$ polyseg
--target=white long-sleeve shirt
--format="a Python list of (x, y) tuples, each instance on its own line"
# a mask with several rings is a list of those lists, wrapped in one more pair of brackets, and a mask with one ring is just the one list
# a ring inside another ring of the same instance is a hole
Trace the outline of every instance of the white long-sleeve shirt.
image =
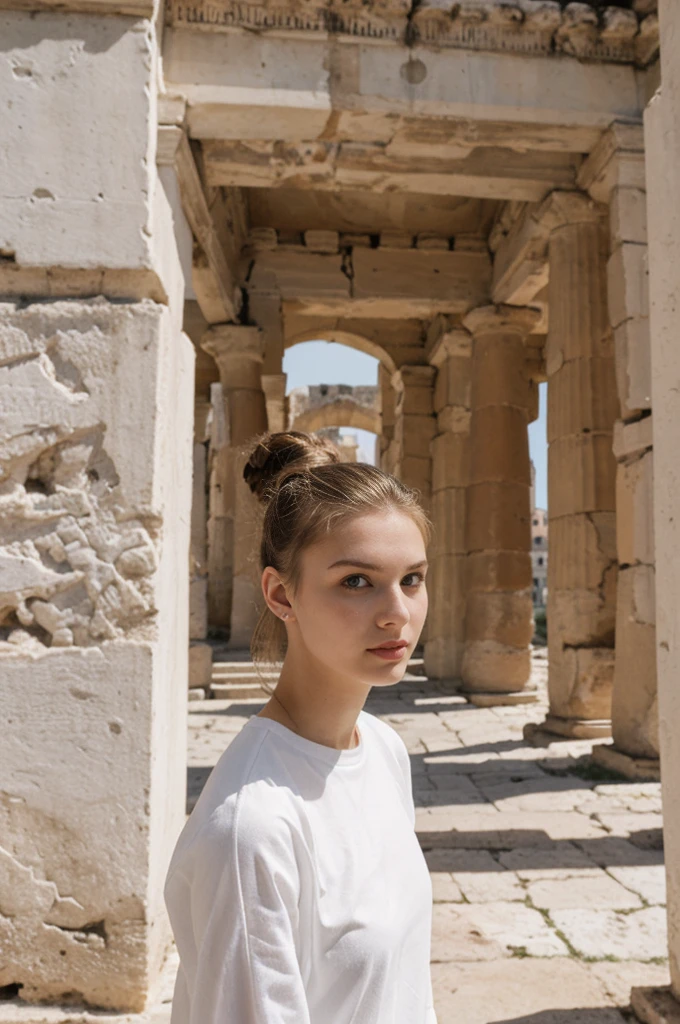
[(165, 885), (165, 899), (180, 958), (170, 1024), (436, 1024), (430, 973), (432, 882), (417, 839), (408, 752), (397, 733), (375, 716), (361, 710), (358, 720), (359, 746), (339, 751), (302, 737), (276, 721), (253, 715), (221, 756), (175, 846)]

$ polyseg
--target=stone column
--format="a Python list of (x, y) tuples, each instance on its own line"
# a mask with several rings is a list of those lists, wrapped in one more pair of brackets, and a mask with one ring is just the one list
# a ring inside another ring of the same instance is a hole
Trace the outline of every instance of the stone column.
[(593, 750), (594, 760), (634, 778), (659, 778), (654, 593), (654, 552), (652, 492), (653, 461), (651, 407), (651, 370), (647, 271), (647, 227), (643, 129), (640, 125), (615, 124), (608, 130), (581, 170), (592, 197), (610, 205), (610, 253), (608, 263), (608, 309), (614, 335), (616, 378), (621, 412), (614, 431), (614, 453), (616, 461), (616, 518), (618, 573), (616, 612), (616, 639), (612, 712), (613, 745), (599, 744)]
[(549, 330), (546, 345), (546, 369), (548, 380), (548, 426), (549, 550), (547, 607), (550, 711), (542, 728), (559, 735), (583, 738), (609, 735), (613, 675), (617, 567), (615, 533), (615, 464), (612, 452), (612, 432), (618, 409), (614, 369), (613, 340), (607, 313), (606, 274), (607, 239), (602, 214), (604, 209), (578, 193), (554, 194), (549, 242)]
[(189, 570), (190, 577), (189, 594), (189, 689), (207, 689), (211, 683), (212, 665), (212, 648), (205, 642), (208, 635), (208, 510), (207, 471), (210, 403), (203, 399), (196, 399), (194, 410), (193, 484), (191, 512), (191, 528)]
[(538, 319), (538, 312), (521, 308), (487, 306), (470, 312), (463, 323), (472, 336), (470, 467), (466, 506), (467, 593), (462, 680), (471, 701), (478, 704), (503, 704), (536, 699), (525, 687), (531, 675), (530, 645), (533, 629), (532, 581), (530, 553), (531, 538), (530, 473), (528, 426), (534, 386), (527, 376), (525, 338)]
[(207, 591), (209, 627), (213, 635), (228, 638), (231, 619), (233, 576), (233, 457), (230, 445), (228, 403), (219, 381), (210, 385), (211, 419), (208, 458), (209, 491), (208, 514), (208, 574)]
[(201, 344), (214, 358), (218, 366), (228, 417), (230, 466), (227, 479), (231, 481), (233, 497), (233, 589), (229, 644), (234, 649), (247, 649), (259, 614), (261, 598), (259, 579), (258, 548), (260, 533), (259, 505), (242, 478), (243, 466), (249, 445), (255, 437), (267, 430), (267, 413), (262, 381), (262, 364), (264, 353), (264, 335), (260, 328), (224, 324), (210, 327)]
[(392, 375), (392, 384), (395, 394), (394, 464), (391, 470), (404, 484), (418, 491), (424, 506), (429, 510), (432, 485), (432, 463), (430, 444), (436, 432), (436, 423), (433, 404), (434, 367), (426, 365), (404, 365)]
[(380, 363), (378, 367), (378, 385), (380, 392), (381, 414), (381, 433), (378, 440), (380, 448), (380, 460), (379, 464), (386, 472), (393, 473), (396, 459), (394, 440), (395, 420), (395, 409), (396, 395), (392, 380), (393, 375), (384, 364)]
[(286, 431), (288, 424), (286, 393), (286, 374), (281, 373), (275, 374), (262, 374), (262, 387), (264, 392), (267, 412), (268, 429), (273, 432)]
[(674, 0), (660, 0), (661, 86), (646, 109), (644, 121), (646, 158), (649, 261), (651, 364), (654, 460), (653, 500), (655, 545), (656, 637), (660, 751), (666, 872), (670, 986), (659, 990), (633, 989), (630, 1003), (640, 1020), (676, 1020), (680, 1018), (680, 686), (680, 515), (680, 476), (678, 472), (678, 453), (680, 449), (680, 407), (678, 401), (678, 381), (680, 377), (680, 347), (678, 343), (678, 310), (680, 306), (680, 77), (680, 8)]
[(428, 587), (430, 602), (427, 637), (424, 656), (428, 678), (455, 680), (460, 677), (463, 651), (466, 590), (465, 586), (467, 554), (466, 525), (466, 490), (469, 474), (470, 405), (472, 345), (469, 333), (450, 324), (448, 318), (440, 316), (433, 323), (428, 334), (428, 358), (437, 371), (434, 390), (434, 407), (437, 433), (432, 442), (432, 515), (434, 535), (429, 554), (430, 564)]
[[(2, 494), (0, 525), (2, 720), (7, 723), (0, 746), (0, 831), (4, 850), (0, 926), (0, 986), (17, 986), (23, 1001), (85, 1001), (90, 1007), (141, 1014), (157, 994), (171, 938), (162, 889), (173, 847), (185, 819), (189, 577), (194, 349), (181, 329), (186, 267), (191, 265), (191, 237), (178, 200), (175, 169), (156, 167), (158, 48), (155, 20), (71, 10), (1, 11), (0, 79), (3, 93), (3, 176), (0, 335), (0, 475)], [(39, 1020), (45, 1007), (16, 1012)]]

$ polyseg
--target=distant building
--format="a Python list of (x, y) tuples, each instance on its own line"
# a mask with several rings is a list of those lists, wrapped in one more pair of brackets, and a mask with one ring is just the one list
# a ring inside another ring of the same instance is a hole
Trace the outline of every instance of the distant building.
[(532, 563), (532, 576), (533, 580), (532, 591), (534, 606), (539, 607), (544, 607), (546, 603), (547, 591), (548, 537), (548, 515), (546, 510), (533, 508), (532, 515), (531, 533), (532, 541), (531, 557)]

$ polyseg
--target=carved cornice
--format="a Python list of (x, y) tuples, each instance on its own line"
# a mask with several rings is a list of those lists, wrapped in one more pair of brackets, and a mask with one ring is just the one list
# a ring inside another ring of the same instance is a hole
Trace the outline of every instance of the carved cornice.
[(640, 12), (614, 4), (603, 7), (594, 1), (561, 3), (557, 0), (367, 0), (239, 0), (168, 0), (166, 8), (169, 23), (216, 29), (241, 29), (348, 35), (369, 41), (411, 42), (430, 46), (544, 56), (558, 54), (599, 61), (647, 65), (658, 54), (658, 17), (646, 3), (636, 5)]

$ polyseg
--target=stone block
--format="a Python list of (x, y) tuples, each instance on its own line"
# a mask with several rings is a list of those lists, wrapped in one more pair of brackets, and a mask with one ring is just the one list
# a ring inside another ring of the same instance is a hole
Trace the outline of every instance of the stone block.
[(618, 568), (614, 562), (604, 573), (601, 587), (591, 590), (581, 589), (559, 590), (554, 587), (550, 588), (548, 600), (548, 612), (551, 629), (564, 645), (585, 646), (589, 644), (596, 646), (606, 646), (613, 643), (615, 628), (616, 606), (616, 589)]
[(321, 230), (309, 230), (304, 233), (304, 239), (306, 247), (313, 252), (324, 253), (337, 253), (339, 248), (339, 235), (337, 231)]
[(438, 414), (445, 406), (458, 406), (469, 409), (470, 405), (471, 383), (471, 360), (466, 356), (450, 356), (442, 362), (438, 368), (434, 388), (434, 409)]
[(468, 555), (467, 574), (467, 582), (468, 590), (488, 592), (493, 591), (513, 591), (530, 589), (532, 584), (532, 574), (531, 559), (528, 552), (518, 551), (490, 551), (488, 552), (476, 552)]
[(195, 578), (190, 581), (189, 592), (190, 596), (189, 605), (189, 635), (191, 640), (202, 640), (207, 636), (208, 624), (208, 576)]
[(432, 460), (432, 488), (433, 492), (443, 489), (465, 487), (469, 480), (470, 464), (470, 445), (468, 436), (462, 434), (445, 433), (434, 436), (430, 448)]
[(472, 365), (471, 407), (476, 410), (489, 405), (511, 405), (526, 410), (532, 405), (532, 383), (525, 371), (526, 352), (521, 338), (513, 334), (509, 336), (483, 335), (475, 338)]
[(551, 519), (574, 514), (615, 510), (616, 466), (612, 450), (612, 433), (574, 435), (557, 439), (550, 444), (548, 451), (548, 478), (549, 504)]
[[(549, 646), (549, 684), (551, 699), (551, 713), (564, 719), (599, 720), (609, 720), (611, 716), (611, 707), (614, 667), (614, 648), (566, 648), (559, 650)], [(550, 612), (547, 619), (550, 623)]]
[(471, 643), (490, 640), (509, 647), (524, 648), (528, 646), (533, 634), (533, 608), (530, 591), (518, 592), (493, 592), (471, 591), (467, 594), (465, 639)]
[(208, 643), (191, 643), (189, 647), (189, 689), (200, 688), (207, 690), (210, 686), (212, 679), (212, 648)]
[(612, 252), (624, 243), (632, 243), (642, 245), (647, 245), (647, 214), (646, 193), (640, 189), (624, 188), (614, 188), (611, 194), (610, 203), (610, 235)]
[(405, 366), (395, 373), (397, 397), (395, 411), (397, 415), (432, 415), (434, 411), (433, 400), (433, 389), (436, 370), (431, 366)]
[(658, 957), (663, 959), (667, 954), (666, 915), (662, 907), (651, 907), (621, 916), (613, 910), (584, 908), (556, 910), (550, 914), (555, 925), (582, 957), (646, 960)]
[(431, 442), (436, 432), (436, 421), (433, 415), (398, 415), (395, 427), (395, 440), (403, 456), (415, 456), (429, 459)]
[(531, 545), (531, 531), (528, 487), (523, 484), (480, 483), (468, 487), (467, 523), (468, 550), (472, 552), (487, 551), (509, 551), (528, 552)]
[(452, 680), (460, 677), (464, 645), (463, 639), (450, 634), (442, 637), (432, 637), (428, 635), (424, 647), (424, 662), (427, 677), (431, 679), (445, 679)]
[(487, 692), (497, 692), (502, 693), (520, 690), (525, 686), (530, 676), (531, 658), (529, 648), (523, 649), (508, 647), (490, 640), (466, 642), (462, 664), (462, 676), (465, 688)]
[(447, 554), (438, 554), (433, 558), (431, 568), (428, 574), (428, 592), (430, 603), (427, 634), (428, 638), (446, 637), (462, 641), (464, 634), (465, 599), (466, 589), (466, 556)]
[(614, 339), (617, 388), (624, 418), (630, 415), (636, 410), (651, 409), (651, 350), (650, 327), (648, 318), (633, 318), (618, 325), (614, 330)]
[[(192, 465), (193, 349), (167, 307), (148, 302), (115, 304), (101, 300), (5, 305), (0, 311), (0, 335), (6, 350), (20, 355), (1, 368), (4, 416), (0, 433), (0, 456), (6, 481), (2, 519), (3, 620), (11, 635), (3, 647), (3, 695), (13, 709), (13, 725), (0, 752), (0, 778), (11, 779), (15, 803), (7, 804), (0, 829), (15, 857), (16, 892), (22, 889), (21, 908), (3, 951), (5, 964), (27, 1000), (55, 1000), (76, 990), (91, 1005), (141, 1011), (162, 964), (170, 937), (163, 905), (162, 882), (184, 815), (188, 622), (188, 563)], [(36, 708), (60, 707), (61, 715), (42, 715)]]
[(625, 565), (633, 565), (639, 563), (653, 565), (655, 558), (653, 500), (653, 451), (648, 450), (639, 458), (629, 462), (622, 462), (617, 465), (616, 486), (616, 514), (617, 546), (619, 562)]
[(601, 586), (606, 572), (617, 563), (616, 538), (616, 515), (613, 511), (569, 516), (558, 519), (550, 518), (550, 586), (556, 590), (595, 590)]
[(469, 409), (462, 406), (444, 406), (437, 414), (437, 433), (448, 433), (469, 434), (471, 423), (471, 413)]
[[(615, 678), (612, 705), (612, 732), (616, 749), (634, 758), (657, 759), (659, 755), (659, 731), (656, 668), (656, 631), (653, 623), (643, 620), (649, 616), (649, 589), (653, 587), (653, 569), (649, 566), (620, 569), (617, 598)], [(640, 592), (642, 608), (638, 607), (638, 592)]]
[(488, 406), (477, 409), (473, 412), (470, 440), (471, 457), (470, 482), (476, 484), (488, 482), (525, 484), (528, 488), (531, 483), (531, 470), (529, 452), (526, 410), (512, 406)]
[[(176, 838), (185, 820), (186, 680), (172, 674), (173, 657), (180, 661), (173, 642), (168, 656), (159, 645), (115, 639), (100, 648), (19, 652), (3, 661), (3, 697), (14, 710), (12, 728), (3, 739), (0, 770), (3, 780), (11, 780), (11, 794), (3, 802), (1, 832), (12, 853), (5, 858), (2, 911), (13, 923), (3, 937), (3, 977), (21, 985), (24, 1000), (57, 1002), (77, 992), (92, 1006), (140, 1012), (145, 1010), (150, 971), (159, 972), (170, 938), (162, 900), (162, 883)], [(46, 715), (39, 710), (58, 706), (60, 715)]]
[(622, 420), (617, 420), (614, 427), (613, 442), (613, 454), (618, 461), (640, 455), (653, 446), (653, 417), (649, 415), (637, 420), (627, 423)]
[(647, 246), (628, 243), (622, 243), (611, 255), (607, 264), (607, 289), (610, 324), (615, 328), (625, 321), (631, 319), (646, 319), (649, 315), (648, 267), (647, 262)]
[(619, 414), (619, 404), (614, 364), (614, 359), (594, 357), (589, 359), (575, 359), (563, 364), (549, 379), (548, 390), (547, 437), (548, 443), (569, 435), (610, 431)]
[(408, 456), (403, 458), (395, 469), (398, 477), (406, 486), (419, 492), (425, 499), (429, 500), (432, 484), (432, 460), (428, 458), (423, 458), (412, 456)]
[(434, 526), (434, 534), (432, 548), (438, 555), (447, 554), (467, 554), (465, 526), (466, 506), (466, 492), (464, 487), (450, 487), (433, 491), (432, 504), (432, 518)]
[(3, 47), (0, 63), (0, 91), (7, 101), (3, 122), (3, 141), (13, 155), (3, 172), (4, 199), (0, 213), (0, 248), (23, 267), (104, 268), (136, 270), (139, 275), (156, 263), (150, 226), (156, 173), (154, 161), (156, 125), (153, 97), (155, 90), (154, 34), (148, 23), (121, 17), (71, 13), (66, 22), (60, 12), (3, 11), (0, 25)]

